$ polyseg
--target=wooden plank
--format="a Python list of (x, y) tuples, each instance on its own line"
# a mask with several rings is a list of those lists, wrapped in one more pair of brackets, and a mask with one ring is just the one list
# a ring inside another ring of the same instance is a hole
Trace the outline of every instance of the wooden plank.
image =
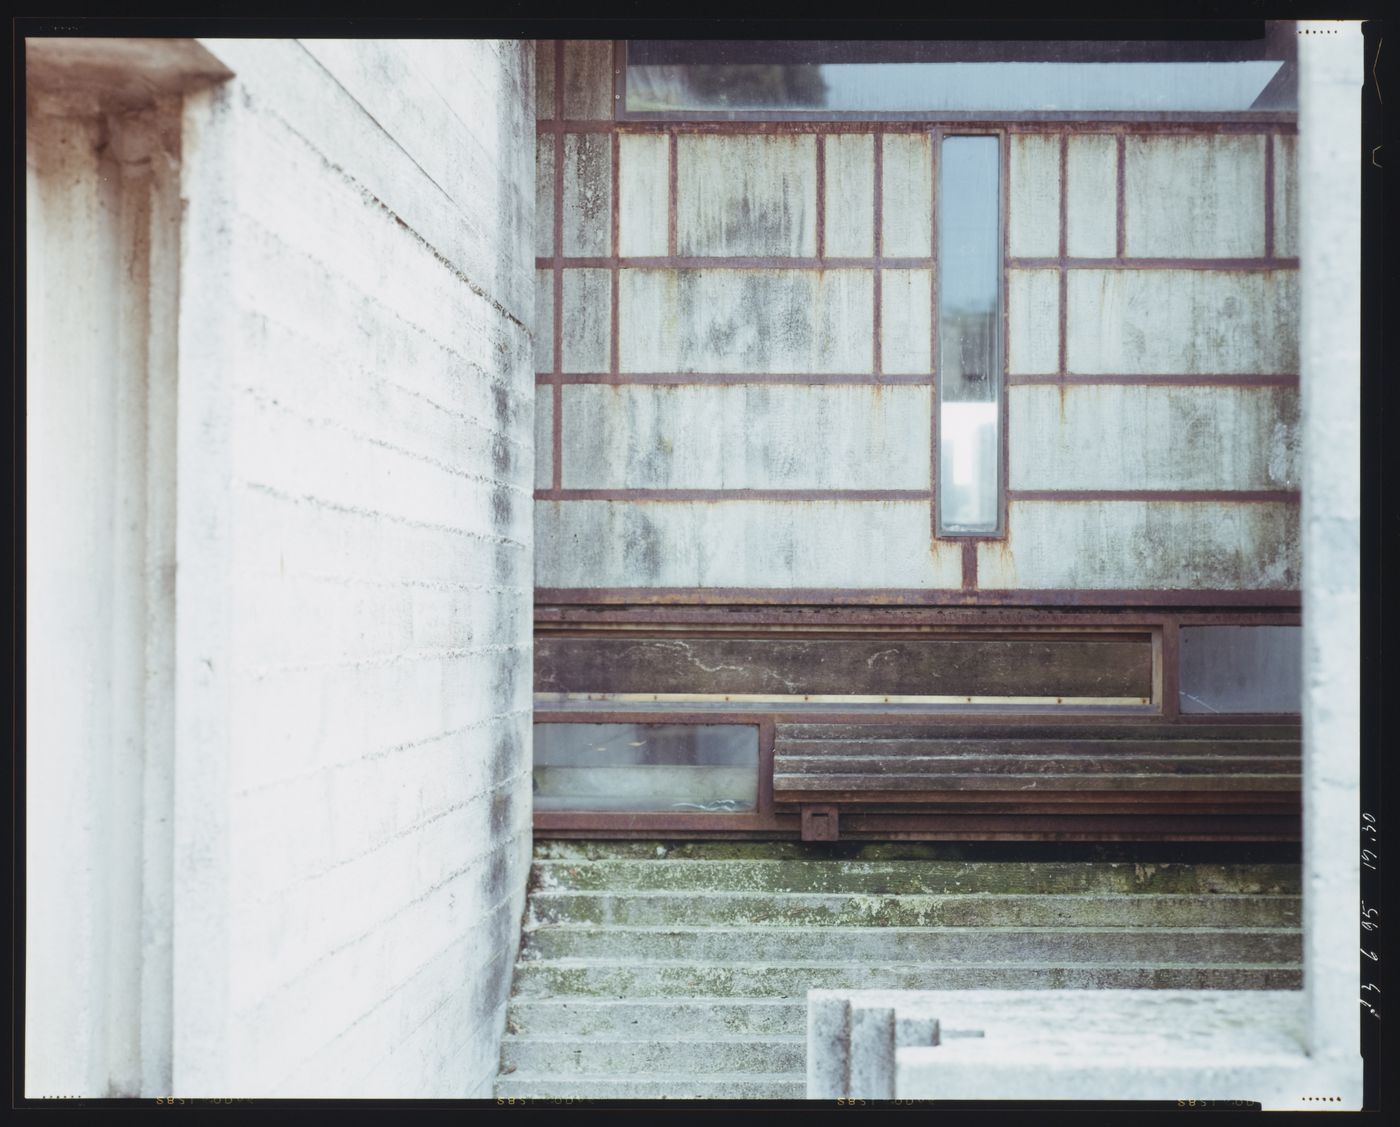
[(1237, 741), (1295, 741), (1301, 739), (1301, 725), (1266, 723), (1203, 724), (1162, 721), (1126, 722), (1118, 716), (1091, 723), (1080, 717), (1069, 723), (1038, 715), (1014, 724), (1007, 724), (1004, 716), (981, 724), (962, 717), (946, 722), (935, 720), (884, 722), (877, 720), (804, 723), (782, 722), (776, 726), (779, 741), (816, 740), (911, 740), (946, 739), (992, 740), (999, 739), (1108, 740)]
[(877, 759), (857, 756), (829, 757), (788, 756), (781, 753), (775, 757), (774, 768), (779, 774), (827, 777), (840, 775), (925, 776), (1012, 774), (1031, 776), (1084, 776), (1091, 779), (1101, 775), (1193, 776), (1224, 775), (1280, 775), (1301, 776), (1301, 759), (1251, 759), (1238, 757), (1180, 758), (1152, 757), (1037, 757), (991, 755), (934, 757), (910, 756)]
[[(1082, 774), (943, 774), (936, 776), (925, 774), (835, 774), (823, 775), (774, 773), (775, 792), (840, 791), (844, 793), (928, 790), (935, 777), (940, 789), (967, 791), (1036, 790), (1098, 791), (1137, 790), (1183, 790), (1182, 777), (1174, 773), (1144, 774), (1097, 774), (1090, 778)], [(1301, 773), (1271, 774), (1215, 774), (1192, 777), (1190, 789), (1193, 793), (1210, 793), (1243, 789), (1266, 791), (1298, 791), (1301, 784)]]
[(576, 637), (542, 634), (535, 641), (535, 690), (544, 693), (662, 693), (795, 696), (852, 695), (904, 697), (979, 696), (1150, 698), (1153, 688), (1152, 646), (1149, 636), (1098, 639), (1041, 637), (998, 639), (722, 637)]
[(794, 741), (779, 734), (775, 746), (776, 754), (814, 759), (869, 758), (874, 760), (919, 757), (984, 757), (1019, 756), (1028, 758), (1085, 756), (1122, 758), (1137, 757), (1182, 759), (1231, 757), (1297, 759), (1302, 755), (1299, 741), (1078, 740), (1035, 739), (1027, 740), (940, 740), (877, 740), (865, 739)]

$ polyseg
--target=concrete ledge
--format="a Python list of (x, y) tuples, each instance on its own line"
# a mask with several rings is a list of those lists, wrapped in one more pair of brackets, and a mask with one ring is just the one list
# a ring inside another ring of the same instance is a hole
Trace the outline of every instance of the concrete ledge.
[(71, 38), (32, 38), (25, 41), (26, 82), (29, 93), (62, 100), (80, 107), (87, 104), (109, 110), (129, 110), (151, 105), (157, 97), (179, 94), (230, 78), (233, 72), (193, 39), (75, 37)]
[[(1301, 991), (1128, 990), (851, 992), (817, 990), (809, 992), (808, 1098), (829, 1098), (838, 1086), (851, 1096), (965, 1100), (1241, 1100), (1260, 1103), (1265, 1110), (1347, 1110), (1361, 1107), (1361, 1062), (1309, 1057), (1304, 1048), (1304, 996)], [(902, 1028), (916, 1021), (943, 1031), (932, 1044), (899, 1037), (892, 1078), (858, 1076), (853, 1062), (870, 1054), (859, 1043), (865, 1024), (837, 1021), (839, 1009), (853, 1013), (891, 1008)]]

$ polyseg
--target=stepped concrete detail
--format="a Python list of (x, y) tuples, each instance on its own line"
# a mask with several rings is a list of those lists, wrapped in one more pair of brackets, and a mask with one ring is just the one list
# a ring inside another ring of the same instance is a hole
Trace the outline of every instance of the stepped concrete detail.
[(905, 844), (837, 848), (783, 843), (538, 842), (501, 1056), (497, 1095), (560, 1098), (804, 1098), (806, 993), (810, 989), (1050, 989), (1054, 988), (1295, 989), (1301, 985), (1299, 866), (1284, 862), (1142, 862), (1115, 860), (968, 860), (969, 851)]

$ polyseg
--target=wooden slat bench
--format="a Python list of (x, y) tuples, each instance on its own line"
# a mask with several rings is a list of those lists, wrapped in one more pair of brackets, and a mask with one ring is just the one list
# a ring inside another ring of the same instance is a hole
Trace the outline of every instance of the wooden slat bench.
[(854, 816), (868, 824), (916, 823), (908, 816), (950, 815), (970, 829), (1006, 822), (1009, 837), (1026, 816), (1051, 816), (1048, 825), (1086, 834), (1094, 826), (1111, 829), (1110, 837), (1296, 838), (1301, 802), (1301, 749), (1299, 725), (1283, 723), (1186, 724), (1165, 722), (975, 724), (924, 721), (910, 724), (778, 723), (774, 748), (773, 795), (777, 807), (802, 810), (804, 838), (832, 839)]

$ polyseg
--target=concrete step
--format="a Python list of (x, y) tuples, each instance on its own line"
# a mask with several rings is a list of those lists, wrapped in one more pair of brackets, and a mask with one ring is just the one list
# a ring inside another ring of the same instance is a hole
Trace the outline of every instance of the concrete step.
[(531, 892), (542, 893), (564, 890), (623, 892), (642, 891), (770, 893), (774, 892), (950, 895), (978, 893), (1053, 895), (1058, 894), (1116, 895), (1149, 893), (1194, 895), (1231, 894), (1300, 895), (1299, 866), (1287, 864), (1212, 864), (1100, 862), (825, 861), (815, 862), (798, 859), (687, 860), (624, 859), (537, 859), (532, 873)]
[(706, 1039), (734, 1036), (800, 1035), (806, 1029), (806, 997), (769, 999), (761, 998), (655, 998), (622, 1001), (566, 996), (541, 998), (512, 998), (508, 1009), (506, 1029), (510, 1034), (592, 1036), (628, 1038), (674, 1036), (679, 1030)]
[(693, 1098), (747, 1100), (782, 1099), (789, 1100), (806, 1099), (805, 1071), (773, 1074), (736, 1073), (652, 1073), (647, 1075), (522, 1073), (503, 1075), (497, 1080), (497, 1095), (502, 1098), (574, 1099), (689, 1099)]
[(1048, 966), (1041, 963), (1010, 963), (979, 965), (926, 963), (865, 966), (859, 964), (810, 962), (644, 963), (625, 957), (608, 959), (523, 961), (516, 966), (514, 992), (519, 999), (564, 996), (619, 999), (705, 997), (804, 998), (808, 989), (1038, 989), (1042, 988), (1197, 989), (1301, 989), (1301, 967), (1296, 963), (1237, 962), (1205, 967), (1196, 962), (1143, 965), (1088, 963), (1072, 966)]
[(1285, 963), (1301, 959), (1301, 933), (1295, 929), (1163, 928), (1159, 929), (838, 927), (780, 928), (650, 928), (554, 924), (525, 932), (520, 962), (565, 959), (605, 959), (623, 952), (636, 961), (725, 962), (739, 956), (746, 961), (881, 962), (922, 962), (966, 965), (1041, 964), (1063, 967), (1084, 963), (1145, 965), (1181, 962), (1203, 966), (1228, 962)]
[(744, 1073), (805, 1072), (805, 1037), (792, 1034), (762, 1038), (713, 1038), (701, 1033), (673, 1028), (668, 1038), (625, 1039), (573, 1036), (506, 1036), (502, 1048), (502, 1067), (523, 1072), (570, 1074), (636, 1073), (641, 1072)]
[(988, 926), (1029, 927), (1068, 925), (1087, 927), (1298, 927), (1301, 919), (1301, 897), (1288, 895), (1190, 894), (1139, 893), (1132, 895), (1065, 893), (1055, 895), (982, 893), (962, 895), (717, 891), (700, 895), (690, 892), (537, 891), (530, 899), (529, 925), (584, 924), (635, 926), (713, 926), (736, 925), (779, 928), (837, 926), (889, 927)]

